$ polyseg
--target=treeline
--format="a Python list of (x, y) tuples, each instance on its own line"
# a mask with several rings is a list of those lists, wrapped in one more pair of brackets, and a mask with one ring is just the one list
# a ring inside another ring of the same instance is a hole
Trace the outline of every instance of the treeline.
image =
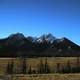
[[(51, 68), (49, 64), (47, 59), (46, 57), (45, 61), (41, 61), (43, 60), (41, 59), (39, 64), (37, 68), (35, 70), (32, 68), (33, 67), (27, 64), (27, 60), (24, 58), (23, 58), (21, 63), (20, 68), (19, 66), (16, 70), (15, 67), (16, 66), (14, 62), (15, 61), (11, 61), (11, 62), (7, 64), (6, 70), (6, 74), (42, 74), (55, 73), (80, 73), (80, 61), (78, 57), (76, 60), (75, 65), (71, 65), (73, 64), (68, 60), (65, 66), (63, 63), (63, 67), (61, 63), (57, 63), (56, 66), (55, 70), (53, 66), (53, 70), (52, 67)], [(34, 63), (36, 64), (35, 61)]]

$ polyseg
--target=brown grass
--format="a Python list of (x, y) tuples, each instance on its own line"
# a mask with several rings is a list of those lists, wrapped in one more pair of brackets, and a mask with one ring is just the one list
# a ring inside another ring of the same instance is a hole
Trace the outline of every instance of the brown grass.
[[(62, 65), (60, 66), (66, 65), (68, 60), (70, 61), (71, 65), (75, 65), (77, 60), (77, 57), (49, 57), (48, 56), (47, 61), (51, 69), (56, 69), (57, 63), (60, 63)], [(19, 69), (20, 65), (21, 67), (22, 59), (20, 58), (0, 58), (0, 74), (5, 74), (7, 63), (8, 65), (8, 62), (14, 61), (15, 67)], [(29, 58), (26, 59), (26, 64), (27, 62), (28, 66), (31, 66), (33, 70), (36, 69), (37, 69), (38, 65), (39, 67), (40, 61), (42, 59), (43, 63), (44, 63), (46, 58), (42, 57), (43, 58)]]
[[(30, 75), (15, 75), (4, 77), (3, 80), (6, 80), (6, 79), (10, 80), (80, 80), (80, 74), (41, 74), (43, 75), (40, 74), (36, 75), (38, 74), (34, 74)], [(4, 79), (4, 78), (5, 78), (5, 79)]]
[[(30, 74), (32, 75), (25, 74), (27, 75), (19, 74), (7, 75), (5, 74), (7, 63), (8, 65), (8, 62), (14, 61), (15, 64), (17, 68), (19, 68), (22, 62), (22, 59), (20, 58), (0, 58), (0, 79), (5, 80), (80, 80), (80, 74)], [(59, 63), (62, 65), (66, 65), (67, 61), (69, 60), (71, 64), (71, 65), (75, 65), (77, 60), (77, 57), (48, 57), (47, 59), (49, 66), (53, 69), (54, 68), (55, 69), (56, 68), (56, 64)], [(32, 66), (32, 69), (36, 69), (37, 68), (39, 64), (41, 59), (42, 59), (43, 63), (44, 63), (46, 58), (42, 57), (43, 58), (28, 58), (26, 59), (26, 63), (31, 66)]]

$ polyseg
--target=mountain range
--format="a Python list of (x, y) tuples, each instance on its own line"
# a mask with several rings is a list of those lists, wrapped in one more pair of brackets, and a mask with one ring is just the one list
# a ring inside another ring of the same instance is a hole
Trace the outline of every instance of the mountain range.
[(56, 57), (54, 56), (61, 57), (75, 57), (73, 56), (77, 57), (80, 56), (80, 46), (76, 44), (67, 38), (65, 37), (61, 38), (57, 38), (52, 35), (51, 33), (47, 34), (43, 34), (43, 35), (39, 37), (35, 37), (29, 36), (25, 37), (22, 33), (15, 33), (17, 34), (12, 34), (9, 36), (3, 39), (0, 39), (0, 57)]

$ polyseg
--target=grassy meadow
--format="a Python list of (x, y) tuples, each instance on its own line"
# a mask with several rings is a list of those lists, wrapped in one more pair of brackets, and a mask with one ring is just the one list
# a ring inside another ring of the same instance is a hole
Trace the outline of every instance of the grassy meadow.
[[(1, 75), (0, 79), (3, 80), (80, 80), (80, 73), (70, 73), (68, 74), (64, 73), (66, 74), (61, 73), (57, 73), (57, 64), (60, 64), (60, 68), (62, 68), (62, 67), (67, 65), (68, 61), (69, 61), (71, 66), (76, 66), (77, 64), (77, 59), (79, 62), (80, 57), (46, 57), (48, 58), (44, 57), (41, 57), (37, 58), (28, 58), (24, 59), (26, 60), (26, 65), (28, 65), (28, 70), (30, 65), (31, 66), (31, 70), (34, 71), (35, 70), (36, 72), (39, 66), (41, 61), (42, 61), (43, 64), (45, 64), (45, 60), (47, 60), (47, 64), (48, 64), (51, 71), (51, 73), (45, 74), (37, 74), (37, 71), (34, 75), (34, 73), (30, 74), (18, 74), (17, 71), (19, 71), (22, 64), (23, 58), (0, 58), (0, 77)], [(11, 74), (7, 74), (6, 71), (7, 68), (5, 68), (9, 65), (7, 64), (12, 62), (13, 60), (14, 64), (14, 71), (17, 73), (15, 74), (16, 73), (9, 75)]]
[[(61, 66), (65, 66), (69, 60), (71, 65), (76, 65), (77, 59), (77, 57), (47, 57), (47, 62), (51, 69), (54, 70), (55, 70), (58, 63), (62, 64), (61, 65)], [(6, 68), (8, 64), (9, 63), (13, 61), (15, 66), (15, 69), (19, 69), (22, 63), (22, 58), (0, 58), (0, 74), (5, 74), (6, 70)], [(40, 58), (26, 58), (26, 64), (29, 66), (31, 66), (32, 70), (36, 70), (40, 63), (40, 61), (41, 59), (44, 64), (45, 62), (46, 57), (42, 57)]]

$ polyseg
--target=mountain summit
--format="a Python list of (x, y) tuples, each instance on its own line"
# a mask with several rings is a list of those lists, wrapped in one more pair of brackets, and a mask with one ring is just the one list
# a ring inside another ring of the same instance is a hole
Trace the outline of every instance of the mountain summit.
[(20, 40), (24, 39), (26, 37), (21, 33), (15, 33), (17, 34), (12, 34), (8, 37), (9, 39)]
[(15, 33), (17, 34), (13, 34), (8, 37), (4, 39), (0, 39), (0, 57), (15, 57), (22, 56), (29, 57), (33, 56), (36, 57), (34, 56), (38, 57), (43, 56), (41, 57), (50, 56), (52, 57), (53, 56), (63, 57), (68, 56), (72, 57), (75, 56), (75, 57), (80, 56), (80, 46), (76, 44), (70, 40), (64, 37), (59, 39), (59, 38), (54, 37), (51, 33), (47, 34), (43, 34), (43, 35), (39, 37), (35, 37), (29, 36), (25, 37), (22, 33)]
[(48, 34), (44, 34), (36, 40), (39, 42), (43, 42), (43, 40), (47, 41), (51, 43), (53, 43), (53, 42), (56, 38), (50, 33)]

